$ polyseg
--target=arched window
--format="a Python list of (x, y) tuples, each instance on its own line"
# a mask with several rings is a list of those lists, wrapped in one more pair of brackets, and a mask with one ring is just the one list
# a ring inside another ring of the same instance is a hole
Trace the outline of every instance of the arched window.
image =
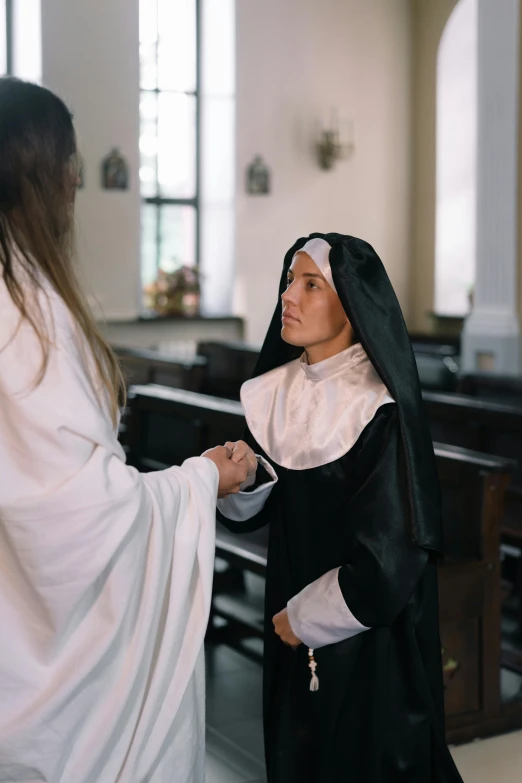
[(477, 109), (477, 39), (478, 17), (477, 0), (460, 0), (448, 20), (439, 45), (437, 68), (436, 183), (435, 297), (435, 312), (440, 315), (463, 316), (469, 312), (469, 296), (475, 277)]

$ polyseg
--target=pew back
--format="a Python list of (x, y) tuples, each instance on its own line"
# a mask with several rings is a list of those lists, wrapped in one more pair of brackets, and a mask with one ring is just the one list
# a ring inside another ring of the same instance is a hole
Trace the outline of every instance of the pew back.
[(203, 341), (198, 343), (197, 350), (198, 355), (205, 358), (207, 362), (205, 374), (201, 391), (207, 394), (234, 400), (239, 400), (240, 387), (245, 381), (251, 378), (259, 355), (259, 349), (245, 343), (231, 342)]
[(170, 387), (195, 391), (200, 391), (202, 386), (207, 363), (206, 358), (199, 356), (194, 356), (189, 359), (185, 357), (177, 357), (173, 354), (163, 353), (154, 349), (142, 349), (112, 346), (120, 361), (126, 381), (126, 385), (155, 383)]

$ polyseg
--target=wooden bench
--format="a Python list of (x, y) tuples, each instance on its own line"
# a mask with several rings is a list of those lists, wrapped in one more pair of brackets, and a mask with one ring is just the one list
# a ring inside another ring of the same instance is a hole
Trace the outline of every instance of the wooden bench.
[[(502, 541), (515, 553), (522, 552), (522, 404), (516, 405), (459, 394), (443, 394), (424, 391), (423, 398), (433, 438), (436, 440), (515, 460), (518, 464), (513, 474), (512, 481), (506, 492), (505, 511), (501, 524)], [(522, 632), (522, 559), (519, 555), (515, 561), (513, 581), (517, 600), (518, 626)], [(510, 667), (522, 673), (522, 657), (510, 655)]]
[(205, 358), (207, 363), (201, 391), (206, 394), (235, 400), (239, 400), (239, 394), (241, 386), (245, 381), (251, 378), (259, 355), (259, 349), (246, 343), (234, 342), (200, 341), (197, 346), (197, 354)]
[(410, 332), (409, 334), (414, 352), (427, 353), (431, 353), (442, 356), (451, 356), (458, 358), (461, 353), (461, 340), (459, 336), (449, 334), (444, 335)]
[[(502, 703), (500, 680), (501, 658), (501, 592), (499, 546), (500, 524), (504, 511), (504, 496), (514, 464), (509, 460), (437, 443), (435, 448), (442, 491), (447, 555), (440, 567), (440, 615), (446, 699), (448, 741), (458, 742), (502, 732), (522, 725), (522, 700)], [(131, 388), (128, 439), (130, 462), (142, 470), (160, 469), (182, 461), (228, 439), (240, 438), (245, 427), (240, 403), (189, 392), (153, 386)], [(236, 568), (263, 577), (266, 567), (267, 528), (251, 534), (235, 536), (218, 525), (217, 538), (217, 556)], [(216, 595), (212, 615), (228, 622), (216, 631), (220, 639), (238, 647), (246, 636), (262, 638), (261, 611), (249, 612), (244, 593), (238, 596)]]
[[(242, 384), (251, 377), (259, 355), (259, 349), (244, 343), (200, 342), (196, 353), (206, 358), (208, 362), (201, 391), (216, 396), (239, 400), (239, 392)], [(455, 344), (424, 342), (419, 341), (413, 344), (419, 374), (423, 388), (447, 391), (455, 391), (457, 384), (457, 375), (459, 368)]]
[(112, 346), (120, 361), (128, 387), (133, 384), (144, 384), (153, 383), (171, 387), (196, 391), (201, 391), (207, 364), (206, 358), (199, 356), (195, 356), (190, 359), (154, 349), (142, 349), (119, 346)]
[(518, 375), (499, 375), (483, 372), (482, 373), (466, 374), (460, 377), (456, 391), (461, 394), (474, 397), (478, 399), (510, 404), (516, 406), (522, 405), (522, 376)]
[[(121, 362), (128, 385), (152, 383), (199, 392), (227, 399), (239, 400), (241, 385), (252, 376), (259, 354), (259, 348), (240, 342), (201, 341), (197, 344), (196, 355), (189, 359), (154, 348), (146, 349), (113, 346)], [(414, 350), (422, 388), (451, 392), (456, 390), (458, 367), (454, 346), (434, 343), (414, 343)]]
[(419, 374), (422, 389), (446, 392), (455, 392), (457, 388), (460, 365), (460, 339), (452, 337), (443, 338), (439, 336), (410, 333), (410, 336)]

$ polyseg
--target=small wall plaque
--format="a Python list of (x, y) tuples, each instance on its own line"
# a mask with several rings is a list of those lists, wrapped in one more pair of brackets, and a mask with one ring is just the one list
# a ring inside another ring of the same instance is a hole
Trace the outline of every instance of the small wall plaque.
[(102, 160), (102, 185), (104, 189), (111, 190), (127, 190), (129, 186), (129, 173), (128, 164), (121, 154), (118, 148), (113, 148), (107, 157)]
[(256, 156), (247, 169), (247, 192), (251, 195), (266, 195), (270, 193), (270, 172), (263, 160), (261, 156)]

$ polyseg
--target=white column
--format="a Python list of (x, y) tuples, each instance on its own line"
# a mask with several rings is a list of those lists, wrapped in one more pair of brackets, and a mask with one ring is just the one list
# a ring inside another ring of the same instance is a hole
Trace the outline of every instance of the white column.
[(478, 94), (476, 279), (473, 311), (466, 322), (463, 335), (463, 372), (486, 370), (501, 374), (519, 373), (521, 368), (520, 345), (520, 327), (517, 314), (518, 132), (519, 30), (519, 0), (478, 0)]

